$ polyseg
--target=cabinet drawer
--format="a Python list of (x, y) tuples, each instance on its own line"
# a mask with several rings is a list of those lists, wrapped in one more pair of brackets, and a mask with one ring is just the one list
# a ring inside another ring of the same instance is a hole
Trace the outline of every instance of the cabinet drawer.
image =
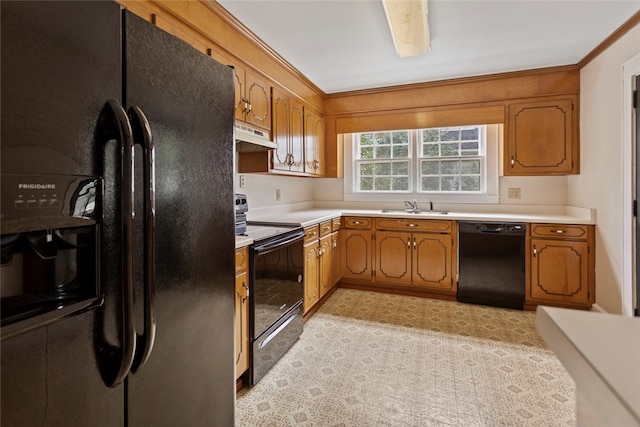
[(320, 236), (322, 237), (327, 235), (331, 233), (332, 229), (332, 225), (331, 221), (328, 221), (320, 223), (319, 227), (320, 229)]
[(426, 231), (442, 233), (451, 233), (452, 229), (452, 221), (432, 220), (421, 220), (382, 218), (378, 218), (376, 221), (376, 228), (379, 230), (393, 230), (412, 231), (416, 230), (421, 231)]
[(345, 228), (358, 229), (371, 229), (372, 222), (371, 218), (363, 217), (345, 217), (344, 220)]
[(341, 217), (332, 219), (332, 231), (337, 231), (340, 229), (341, 225)]
[(248, 251), (248, 247), (244, 247), (236, 249), (235, 254), (235, 274), (237, 275), (247, 270), (248, 254), (247, 256)]
[(588, 226), (584, 225), (575, 225), (553, 224), (531, 224), (531, 237), (554, 237), (559, 238), (586, 239), (588, 238)]
[(317, 240), (319, 236), (319, 226), (317, 225), (313, 225), (315, 226), (310, 226), (305, 228), (305, 238), (304, 243), (312, 242), (313, 240)]

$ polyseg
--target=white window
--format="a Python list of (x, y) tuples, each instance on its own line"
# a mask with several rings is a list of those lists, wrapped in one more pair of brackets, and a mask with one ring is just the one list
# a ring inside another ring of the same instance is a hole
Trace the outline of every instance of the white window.
[(475, 125), (454, 127), (355, 133), (345, 136), (345, 200), (384, 201), (405, 200), (410, 197), (433, 201), (461, 203), (498, 203), (498, 148), (501, 131), (501, 125)]

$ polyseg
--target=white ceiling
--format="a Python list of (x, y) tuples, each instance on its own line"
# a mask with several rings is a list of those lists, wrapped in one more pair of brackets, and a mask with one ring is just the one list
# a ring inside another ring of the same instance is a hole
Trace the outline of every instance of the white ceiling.
[(396, 55), (381, 0), (218, 0), (218, 2), (262, 40), (326, 93), (370, 88), (572, 64), (576, 64), (640, 9), (640, 0), (500, 0), (428, 0), (431, 52), (419, 57), (400, 58)]

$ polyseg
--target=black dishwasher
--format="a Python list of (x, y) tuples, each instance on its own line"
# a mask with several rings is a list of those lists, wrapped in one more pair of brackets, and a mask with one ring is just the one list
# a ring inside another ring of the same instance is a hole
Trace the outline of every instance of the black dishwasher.
[(461, 221), (459, 225), (459, 271), (457, 297), (459, 302), (478, 304), (515, 309), (523, 309), (525, 293), (525, 245), (526, 223), (471, 222)]

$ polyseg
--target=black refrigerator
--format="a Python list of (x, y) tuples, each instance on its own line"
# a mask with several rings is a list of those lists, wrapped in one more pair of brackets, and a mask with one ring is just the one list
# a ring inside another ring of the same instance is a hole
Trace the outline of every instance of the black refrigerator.
[[(1, 83), (2, 261), (1, 426), (233, 426), (235, 406), (234, 311), (233, 71), (110, 1), (60, 2), (1, 1)], [(83, 206), (90, 215), (77, 214), (73, 207), (90, 191), (92, 199)], [(74, 179), (82, 188), (67, 198), (62, 188)], [(51, 207), (70, 203), (72, 212), (53, 212)], [(12, 216), (28, 212), (27, 219)]]

